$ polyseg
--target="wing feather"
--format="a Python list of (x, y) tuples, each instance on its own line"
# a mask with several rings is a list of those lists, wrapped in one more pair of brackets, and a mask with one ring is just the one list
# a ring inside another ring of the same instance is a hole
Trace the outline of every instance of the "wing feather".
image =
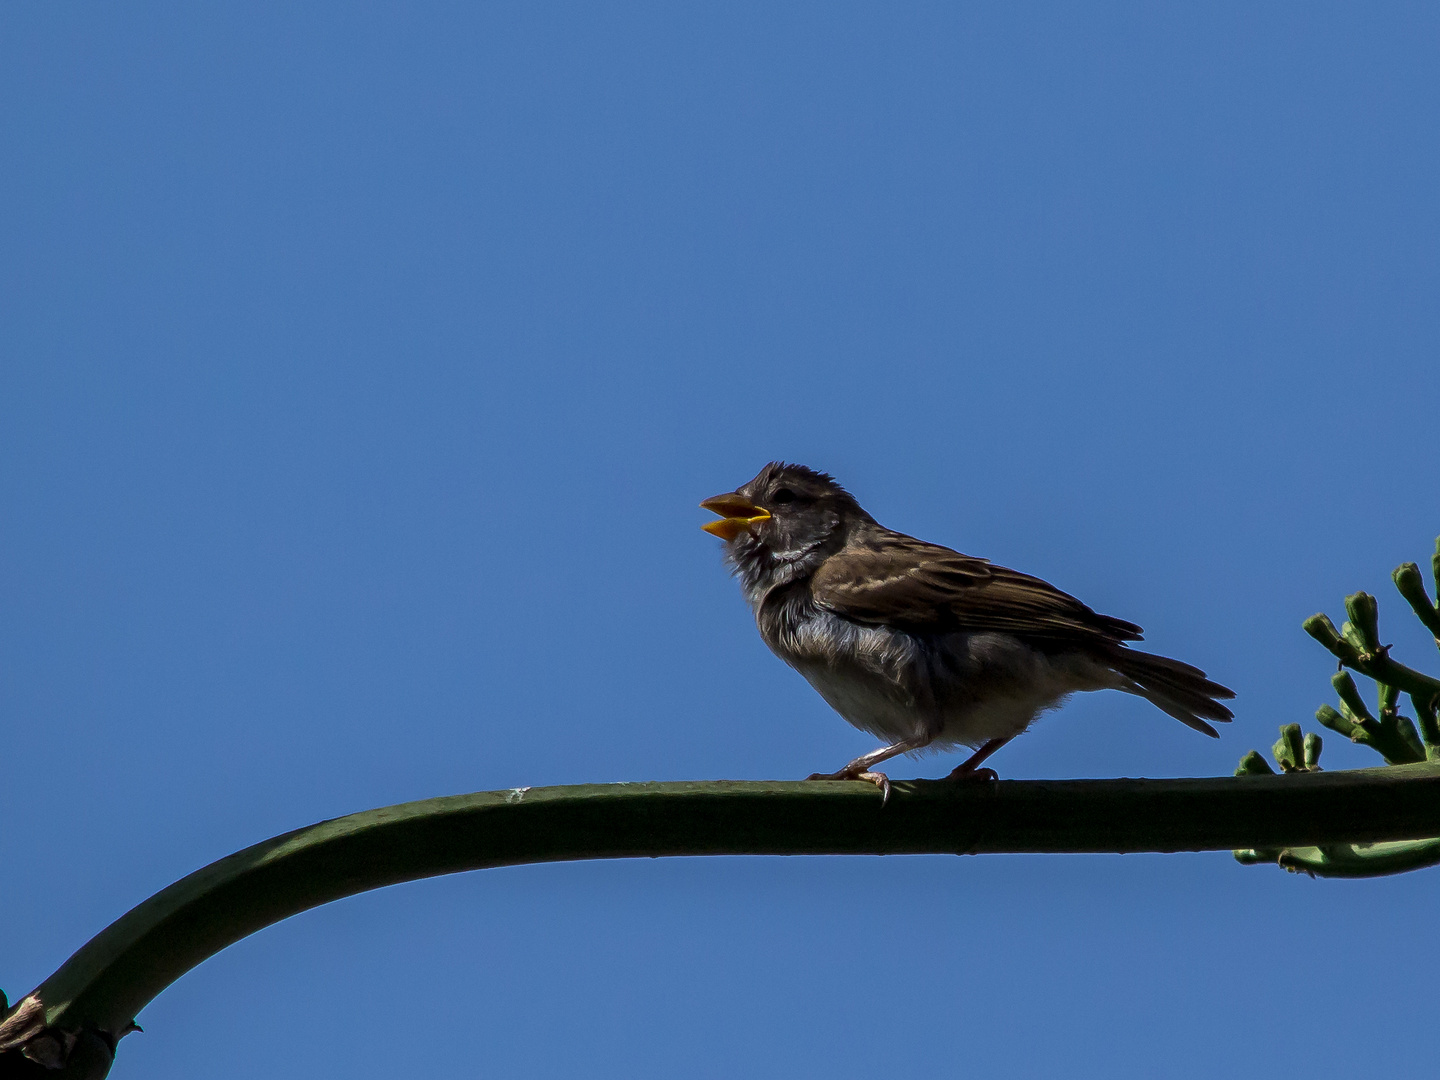
[(883, 536), (867, 536), (827, 559), (811, 580), (812, 595), (819, 605), (855, 621), (896, 626), (920, 633), (983, 629), (1012, 633), (1038, 641), (1108, 643), (1142, 639), (1137, 625), (1097, 613), (1080, 601), (1038, 578), (887, 530)]

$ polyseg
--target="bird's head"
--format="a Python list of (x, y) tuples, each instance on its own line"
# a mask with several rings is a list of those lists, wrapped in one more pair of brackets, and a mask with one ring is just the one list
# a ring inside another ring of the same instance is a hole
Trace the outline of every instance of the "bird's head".
[(853, 497), (830, 476), (801, 465), (771, 462), (754, 479), (734, 491), (710, 498), (699, 504), (721, 518), (701, 527), (727, 542), (727, 555), (740, 566), (750, 559), (767, 557), (780, 562), (794, 562), (812, 553), (823, 555), (842, 546), (850, 523), (870, 519)]

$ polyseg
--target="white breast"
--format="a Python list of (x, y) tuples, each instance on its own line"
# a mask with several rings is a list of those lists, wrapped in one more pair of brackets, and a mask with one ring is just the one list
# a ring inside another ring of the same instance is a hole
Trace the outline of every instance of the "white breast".
[[(891, 743), (939, 730), (930, 749), (945, 749), (959, 745), (978, 746), (991, 739), (1012, 737), (1026, 730), (1040, 714), (1063, 703), (1071, 692), (1104, 686), (1108, 672), (1077, 656), (1053, 659), (1007, 634), (954, 634), (939, 642), (929, 638), (924, 645), (902, 632), (845, 624), (855, 634), (838, 654), (848, 661), (835, 663), (833, 650), (823, 659), (813, 654), (787, 659), (841, 716), (856, 727)], [(949, 652), (950, 663), (939, 664), (922, 651), (939, 647)]]

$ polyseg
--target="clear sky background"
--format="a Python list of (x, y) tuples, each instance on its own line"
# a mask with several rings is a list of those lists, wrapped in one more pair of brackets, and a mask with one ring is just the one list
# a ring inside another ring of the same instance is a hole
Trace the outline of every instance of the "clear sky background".
[[(1403, 659), (1434, 669), (1437, 656), (1387, 579), (1400, 561), (1426, 561), (1440, 524), (1440, 14), (1430, 5), (185, 4), (9, 3), (0, 14), (0, 701), (4, 725), (0, 983), (15, 999), (131, 905), (201, 865), (277, 832), (356, 810), (453, 792), (591, 781), (804, 777), (872, 748), (761, 644), (696, 504), (782, 457), (833, 471), (884, 524), (1044, 576), (1238, 690), (1237, 720), (1214, 742), (1117, 693), (1078, 699), (994, 759), (1005, 777), (1218, 775), (1329, 699), (1332, 663), (1299, 624), (1360, 587), (1380, 596), (1383, 634)], [(930, 1075), (1112, 1077), (1433, 1076), (1428, 1014), (1440, 981), (1436, 871), (1368, 883), (1313, 881), (1215, 854), (1117, 857), (728, 858), (561, 865), (491, 871), (395, 887), (314, 910), (229, 948), (157, 998), (119, 1054), (114, 1077)], [(1379, 762), (1332, 736), (1323, 761), (1334, 768)], [(943, 775), (955, 756), (899, 764), (894, 775)]]

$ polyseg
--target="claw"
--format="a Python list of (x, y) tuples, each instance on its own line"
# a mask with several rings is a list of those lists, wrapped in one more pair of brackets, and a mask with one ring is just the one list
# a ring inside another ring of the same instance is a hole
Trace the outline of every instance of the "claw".
[(876, 784), (882, 794), (882, 808), (887, 804), (891, 789), (891, 785), (887, 775), (882, 773), (870, 771), (866, 771), (855, 775), (855, 779), (867, 781)]
[(989, 739), (969, 758), (949, 774), (948, 779), (957, 780), (971, 780), (994, 781), (998, 780), (998, 775), (993, 769), (980, 767), (981, 763), (1007, 743), (1013, 736)]
[(966, 782), (977, 781), (993, 782), (998, 780), (998, 775), (995, 770), (985, 767), (966, 769), (962, 766), (948, 775), (947, 779)]
[(806, 780), (860, 780), (875, 784), (882, 793), (882, 807), (887, 804), (891, 789), (891, 785), (887, 776), (882, 773), (869, 771), (861, 772), (847, 772), (842, 770), (838, 772), (825, 774), (815, 773), (808, 776)]

